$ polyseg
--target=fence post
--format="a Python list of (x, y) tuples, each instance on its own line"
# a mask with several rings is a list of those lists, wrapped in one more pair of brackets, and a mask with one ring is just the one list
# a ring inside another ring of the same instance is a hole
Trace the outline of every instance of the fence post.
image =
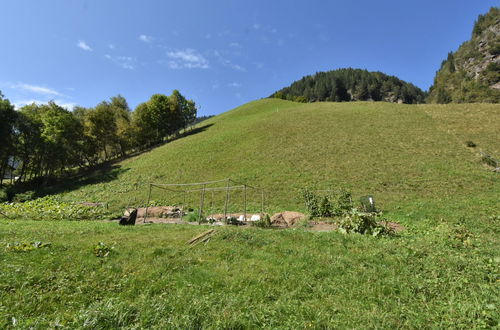
[(206, 184), (204, 184), (201, 193), (200, 203), (199, 218), (199, 222), (201, 221), (203, 212), (204, 199), (205, 193)]
[(244, 186), (244, 220), (246, 223), (247, 219), (247, 188), (246, 190), (247, 186), (245, 184)]
[(149, 190), (147, 203), (145, 212), (144, 217), (144, 223), (146, 223), (146, 220), (148, 215), (148, 211), (151, 195), (152, 185), (150, 182), (149, 186)]
[(230, 180), (228, 179), (226, 187), (226, 193), (224, 209), (224, 216), (223, 221), (226, 221), (227, 212), (228, 206), (229, 194), (229, 190)]

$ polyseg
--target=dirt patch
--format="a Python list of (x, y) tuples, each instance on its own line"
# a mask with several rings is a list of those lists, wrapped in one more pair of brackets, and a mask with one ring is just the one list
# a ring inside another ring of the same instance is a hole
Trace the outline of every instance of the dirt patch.
[(291, 227), (295, 225), (300, 221), (306, 218), (307, 217), (303, 214), (299, 212), (289, 211), (284, 211), (286, 212), (282, 212), (274, 214), (271, 218), (271, 223), (273, 226), (280, 227)]

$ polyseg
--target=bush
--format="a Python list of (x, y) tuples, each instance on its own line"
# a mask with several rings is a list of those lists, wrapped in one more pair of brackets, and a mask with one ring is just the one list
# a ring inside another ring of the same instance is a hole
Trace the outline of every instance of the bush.
[(498, 161), (495, 159), (490, 155), (485, 153), (481, 153), (482, 158), (481, 159), (484, 164), (497, 168), (495, 167), (498, 167)]
[(473, 148), (477, 146), (473, 141), (469, 140), (465, 142), (465, 145), (468, 147)]
[(271, 221), (270, 216), (266, 214), (264, 218), (258, 221), (252, 222), (252, 225), (258, 227), (263, 228), (267, 228), (271, 227)]
[(7, 204), (7, 203), (0, 204), (0, 211), (10, 218), (24, 218), (32, 220), (97, 220), (108, 219), (113, 216), (103, 207), (90, 207), (83, 205), (62, 201), (60, 198), (52, 196), (46, 196), (44, 197), (24, 202)]
[(8, 200), (8, 193), (6, 189), (0, 189), (0, 203), (7, 202)]
[(28, 191), (20, 193), (19, 193), (13, 196), (12, 201), (17, 203), (21, 202), (25, 202), (34, 200), (36, 197), (36, 192), (34, 191)]
[(345, 233), (355, 233), (366, 234), (374, 236), (391, 235), (394, 233), (394, 230), (388, 226), (383, 223), (388, 221), (381, 218), (379, 214), (373, 213), (368, 213), (360, 212), (355, 209), (353, 210), (340, 219), (338, 224), (340, 232)]
[(340, 216), (352, 210), (353, 206), (351, 193), (346, 190), (342, 189), (335, 191), (328, 191), (325, 195), (321, 196), (314, 192), (308, 189), (303, 189), (302, 194), (306, 207), (311, 217), (327, 217)]

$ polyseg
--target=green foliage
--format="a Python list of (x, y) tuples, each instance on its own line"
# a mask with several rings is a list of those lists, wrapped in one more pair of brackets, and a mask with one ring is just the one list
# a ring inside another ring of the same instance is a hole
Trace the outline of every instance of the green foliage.
[(381, 236), (393, 235), (394, 231), (386, 224), (387, 220), (382, 218), (380, 214), (376, 213), (370, 213), (360, 212), (354, 208), (353, 210), (343, 216), (338, 222), (338, 230), (343, 233), (355, 233), (371, 235), (376, 237)]
[(97, 220), (108, 219), (111, 217), (111, 213), (103, 207), (91, 207), (75, 203), (63, 202), (60, 197), (54, 196), (47, 196), (41, 198), (19, 203), (6, 203), (0, 204), (0, 212), (1, 212), (10, 218), (20, 218), (36, 220), (61, 220), (65, 219), (80, 220)]
[(483, 15), (479, 15), (479, 16), (474, 25), (473, 30), (473, 37), (477, 37), (481, 35), (486, 29), (493, 25), (497, 23), (497, 22), (500, 17), (500, 8), (496, 7), (491, 7), (488, 13)]
[(313, 75), (304, 77), (300, 80), (295, 82), (291, 85), (278, 91), (270, 96), (274, 98), (284, 99), (303, 103), (321, 101), (331, 101), (335, 102), (348, 101), (362, 101), (367, 100), (412, 103), (424, 103), (425, 93), (417, 87), (409, 83), (403, 81), (393, 76), (389, 76), (380, 72), (369, 72), (366, 70), (348, 68), (325, 72), (319, 72)]
[(27, 252), (31, 251), (35, 249), (51, 247), (51, 243), (45, 243), (38, 241), (33, 241), (31, 242), (21, 242), (9, 243), (5, 246), (7, 251), (16, 252)]
[(492, 167), (498, 167), (500, 164), (497, 160), (490, 155), (483, 152), (481, 154), (481, 161), (485, 164)]
[[(431, 86), (427, 100), (428, 103), (475, 103), (479, 102), (496, 103), (500, 103), (500, 90), (490, 87), (500, 81), (500, 65), (489, 60), (493, 56), (499, 53), (500, 48), (495, 34), (487, 31), (491, 27), (498, 30), (498, 22), (500, 22), (500, 8), (493, 7), (486, 15), (480, 15), (474, 27), (473, 32), (472, 39), (463, 43), (456, 52), (450, 52), (446, 60), (443, 61), (440, 69), (436, 74), (433, 85)], [(486, 49), (484, 44), (489, 45)]]
[(37, 188), (55, 178), (64, 177), (75, 170), (94, 166), (106, 161), (127, 155), (132, 151), (138, 151), (163, 141), (171, 135), (184, 129), (195, 120), (197, 111), (195, 103), (186, 99), (179, 91), (174, 90), (171, 96), (156, 94), (146, 103), (140, 105), (132, 115), (125, 98), (120, 95), (112, 97), (110, 101), (103, 101), (94, 108), (75, 107), (73, 113), (51, 101), (46, 104), (39, 105), (34, 103), (16, 110), (0, 92), (0, 166), (0, 186), (5, 177), (10, 178), (16, 176), (18, 186), (27, 181)]
[(465, 140), (465, 145), (470, 148), (475, 148), (477, 146), (476, 143), (472, 142), (474, 141), (468, 140), (466, 142)]
[(347, 213), (353, 208), (352, 197), (351, 193), (344, 189), (342, 189), (327, 191), (322, 195), (307, 188), (302, 190), (302, 196), (304, 200), (305, 206), (311, 217), (327, 217), (340, 216)]
[(96, 257), (101, 258), (105, 258), (109, 256), (112, 252), (114, 250), (114, 246), (110, 246), (103, 242), (98, 242), (93, 248), (93, 253)]
[(263, 228), (270, 228), (272, 224), (271, 221), (270, 216), (267, 214), (260, 220), (252, 222), (252, 225), (256, 227)]
[(26, 191), (24, 192), (13, 195), (15, 196), (12, 198), (12, 202), (17, 203), (31, 201), (37, 198), (36, 193), (35, 191)]

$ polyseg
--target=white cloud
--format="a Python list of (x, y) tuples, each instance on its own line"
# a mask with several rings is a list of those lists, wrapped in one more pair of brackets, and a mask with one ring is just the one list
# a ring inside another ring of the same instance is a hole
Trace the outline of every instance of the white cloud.
[(166, 64), (172, 69), (181, 69), (183, 68), (192, 69), (196, 68), (205, 69), (209, 68), (209, 63), (207, 59), (193, 49), (186, 49), (182, 50), (171, 51), (167, 52), (167, 56), (170, 60)]
[(236, 42), (233, 42), (229, 44), (229, 47), (240, 48), (241, 46), (240, 44)]
[(221, 64), (234, 70), (242, 72), (246, 72), (247, 70), (243, 67), (230, 61), (230, 60), (221, 55), (216, 49), (214, 52), (213, 50), (213, 55), (218, 59)]
[(45, 87), (27, 84), (22, 83), (18, 83), (20, 84), (10, 86), (15, 89), (19, 89), (30, 92), (37, 93), (35, 94), (48, 95), (61, 96), (62, 94), (53, 89)]
[(154, 39), (152, 36), (148, 36), (143, 34), (139, 36), (139, 40), (140, 40), (147, 43), (151, 43)]
[(238, 88), (242, 86), (240, 83), (236, 82), (232, 82), (227, 85), (229, 87)]
[(79, 40), (77, 44), (77, 47), (81, 48), (82, 50), (89, 51), (93, 51), (93, 50), (85, 41), (81, 40)]
[[(24, 100), (17, 100), (12, 102), (16, 109), (18, 109), (26, 105), (36, 104), (39, 105), (47, 104), (50, 101), (46, 101), (35, 99), (28, 99)], [(72, 102), (70, 102), (63, 100), (53, 100), (56, 104), (70, 111), (72, 111), (75, 106), (77, 106), (77, 104)]]
[(135, 70), (135, 59), (131, 57), (125, 56), (112, 56), (108, 54), (105, 54), (104, 57), (124, 69)]
[(113, 50), (117, 47), (113, 44), (109, 44), (108, 47), (109, 49)]
[(261, 24), (257, 23), (254, 23), (252, 27), (253, 29), (257, 30), (261, 28)]

